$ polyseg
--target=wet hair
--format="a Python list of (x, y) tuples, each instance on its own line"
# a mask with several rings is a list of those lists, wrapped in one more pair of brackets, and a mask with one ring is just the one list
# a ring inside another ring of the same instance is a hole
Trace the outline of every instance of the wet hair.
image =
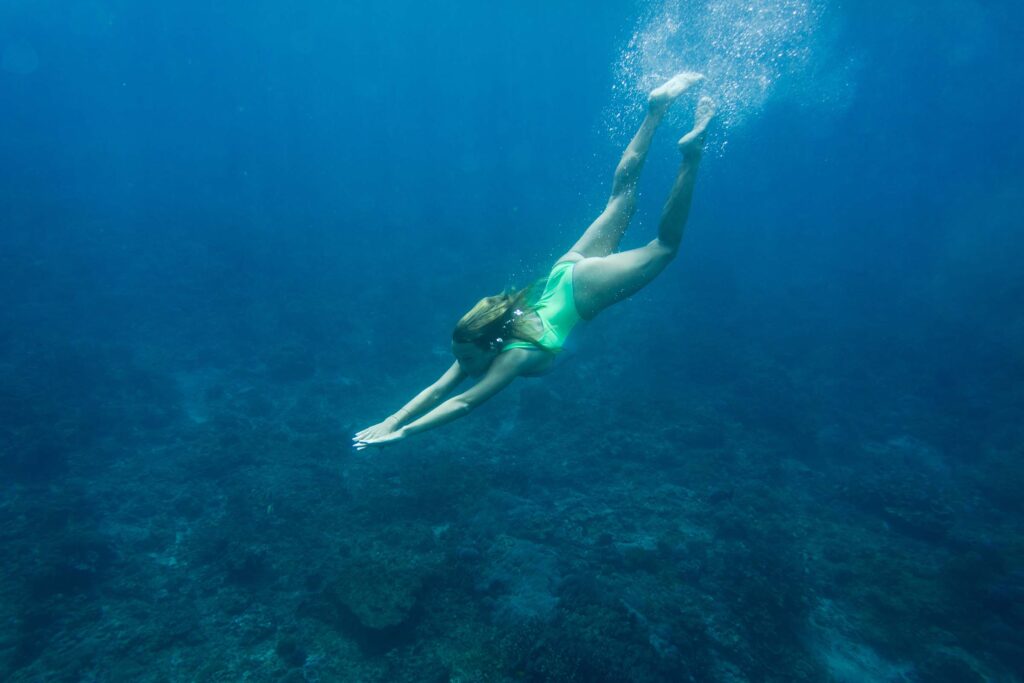
[(537, 343), (536, 338), (526, 331), (524, 317), (532, 308), (529, 303), (533, 299), (532, 294), (539, 286), (543, 286), (543, 281), (515, 292), (506, 292), (493, 296), (483, 298), (475, 305), (458, 321), (453, 332), (452, 338), (455, 343), (471, 343), (486, 351), (500, 350), (503, 345), (513, 339)]

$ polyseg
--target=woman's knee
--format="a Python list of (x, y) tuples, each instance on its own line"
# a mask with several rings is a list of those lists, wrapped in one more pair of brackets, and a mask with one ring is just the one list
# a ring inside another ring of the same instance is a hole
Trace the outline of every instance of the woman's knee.
[(659, 237), (651, 241), (647, 246), (651, 253), (651, 257), (653, 261), (658, 262), (662, 265), (666, 265), (676, 257), (679, 249), (679, 243), (671, 243)]
[(634, 179), (638, 176), (644, 161), (643, 156), (635, 152), (631, 152), (627, 151), (622, 157), (616, 168), (615, 175), (615, 180), (620, 181), (625, 181)]
[(641, 155), (627, 152), (623, 157), (616, 168), (613, 179), (613, 195), (618, 195), (635, 191), (641, 168), (642, 168), (644, 160)]

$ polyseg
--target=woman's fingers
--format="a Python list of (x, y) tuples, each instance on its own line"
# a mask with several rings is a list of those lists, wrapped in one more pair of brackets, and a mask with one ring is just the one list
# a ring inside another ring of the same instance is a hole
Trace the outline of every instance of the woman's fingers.
[(362, 450), (374, 444), (378, 441), (392, 433), (394, 429), (387, 425), (377, 424), (357, 432), (352, 438), (353, 446), (357, 450)]
[(356, 433), (355, 438), (361, 438), (367, 436), (372, 436), (376, 434), (377, 430), (377, 426), (373, 426), (362, 430)]

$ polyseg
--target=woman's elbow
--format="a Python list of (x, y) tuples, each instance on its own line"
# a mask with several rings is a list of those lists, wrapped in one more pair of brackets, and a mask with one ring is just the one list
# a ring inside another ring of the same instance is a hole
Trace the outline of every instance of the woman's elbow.
[(480, 403), (472, 397), (466, 396), (458, 396), (451, 399), (454, 408), (459, 415), (464, 415), (472, 411)]

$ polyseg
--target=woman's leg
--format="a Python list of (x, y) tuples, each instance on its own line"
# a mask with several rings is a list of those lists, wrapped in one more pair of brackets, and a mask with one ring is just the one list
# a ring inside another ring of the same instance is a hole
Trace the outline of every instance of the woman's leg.
[(638, 180), (656, 129), (672, 102), (693, 85), (704, 78), (700, 73), (684, 72), (677, 75), (650, 93), (648, 101), (648, 112), (641, 126), (627, 147), (615, 171), (611, 196), (603, 212), (587, 229), (562, 260), (574, 254), (584, 257), (595, 257), (606, 256), (616, 250), (635, 210)]
[(673, 259), (678, 251), (689, 212), (695, 180), (703, 149), (706, 128), (714, 113), (714, 104), (710, 98), (702, 97), (697, 107), (694, 128), (679, 141), (682, 164), (662, 214), (657, 238), (644, 247), (601, 257), (585, 258), (577, 263), (574, 270), (574, 286), (577, 309), (584, 319), (590, 319), (605, 308), (634, 294), (654, 279)]

